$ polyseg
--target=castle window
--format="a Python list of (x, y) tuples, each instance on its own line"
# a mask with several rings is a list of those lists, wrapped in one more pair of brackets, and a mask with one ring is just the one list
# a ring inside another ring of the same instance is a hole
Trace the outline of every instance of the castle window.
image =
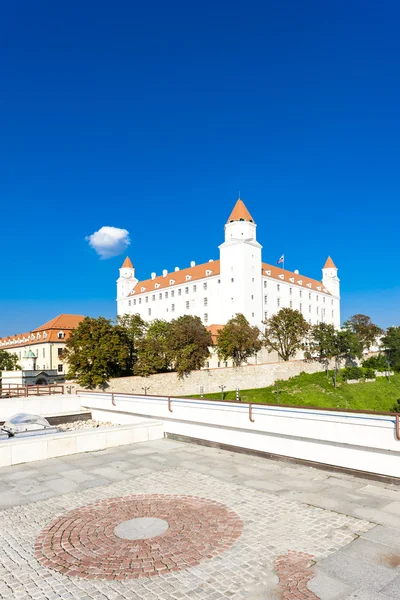
[(180, 296), (182, 294), (182, 290), (180, 287), (178, 290), (178, 295)]
[[(59, 357), (62, 351), (62, 349), (60, 348), (58, 348), (58, 355)], [(42, 353), (44, 359), (45, 356), (45, 348), (43, 348), (43, 352)]]
[(331, 313), (333, 319), (334, 316), (334, 311), (332, 309)]
[(331, 300), (331, 306), (333, 306), (333, 300)]
[(251, 300), (254, 300), (254, 295), (251, 295)]
[(234, 282), (234, 278), (231, 278), (231, 282)]
[(308, 320), (310, 321), (308, 321), (311, 326), (311, 319)]
[(311, 293), (309, 293), (309, 300), (311, 300)]
[(316, 300), (318, 303), (319, 299), (319, 295), (316, 296)]
[(206, 312), (204, 315), (204, 322), (207, 323), (208, 321), (208, 315)]
[(252, 278), (252, 282), (254, 282), (254, 278)]
[(128, 301), (128, 306), (131, 306), (131, 300)]
[(159, 293), (159, 299), (162, 300), (162, 293)]
[(206, 306), (208, 305), (208, 299), (209, 298), (205, 297), (203, 302), (205, 307)]
[(189, 309), (189, 301), (186, 301), (186, 309)]
[(319, 308), (318, 306), (316, 310), (318, 316), (319, 313)]
[(208, 360), (206, 363), (206, 367), (209, 368), (210, 366), (210, 364)]
[(187, 287), (185, 287), (185, 294), (188, 294), (189, 292), (189, 288)]
[(145, 302), (148, 303), (148, 296), (145, 297)]
[(171, 306), (171, 312), (175, 312), (175, 306), (173, 303)]
[(289, 290), (289, 294), (292, 295), (292, 287), (290, 287)]
[(166, 291), (165, 294), (165, 298), (168, 298), (168, 291)]
[(148, 311), (148, 315), (151, 316), (151, 308), (149, 308)]
[(268, 281), (264, 280), (264, 288), (267, 288), (267, 282)]
[(279, 293), (280, 289), (280, 284), (277, 284), (277, 290)]
[(300, 290), (299, 293), (300, 299), (302, 296), (302, 290)]
[(136, 299), (134, 299), (133, 302), (134, 305), (136, 305)]
[(175, 293), (174, 295), (174, 290), (171, 290), (171, 297), (174, 297)]
[(268, 295), (265, 295), (264, 298), (264, 303), (267, 304), (268, 302)]
[(268, 318), (268, 312), (264, 312), (264, 320), (267, 320)]
[(218, 278), (218, 284), (222, 283), (221, 282), (220, 278), (219, 280)]
[(291, 299), (290, 301), (290, 308), (294, 307), (293, 306), (293, 303)]
[(252, 312), (252, 317), (254, 317), (254, 312)]
[(218, 368), (219, 368), (221, 364), (219, 360), (217, 364)]
[(311, 313), (311, 305), (309, 305), (309, 313)]
[(195, 285), (193, 285), (193, 292), (196, 292), (197, 290), (197, 286)]
[(323, 303), (325, 303), (325, 297), (323, 297)]
[(61, 331), (57, 333), (59, 334), (57, 335), (58, 339), (64, 339), (65, 335), (64, 332)]
[(142, 298), (139, 298), (139, 304), (141, 304), (142, 300)]
[(58, 371), (59, 373), (63, 371), (63, 366), (62, 364), (58, 364)]
[(152, 301), (155, 301), (156, 298), (155, 295), (152, 295)]
[(277, 306), (280, 307), (280, 298), (277, 298)]
[(206, 290), (207, 290), (207, 282), (204, 282), (203, 285), (203, 289)]

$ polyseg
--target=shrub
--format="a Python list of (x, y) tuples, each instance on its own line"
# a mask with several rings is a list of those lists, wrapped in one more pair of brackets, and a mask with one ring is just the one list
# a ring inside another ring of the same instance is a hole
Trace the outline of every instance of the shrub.
[(368, 379), (375, 379), (376, 375), (376, 373), (374, 369), (372, 368), (364, 368), (363, 370), (365, 378)]
[(384, 354), (378, 354), (380, 355), (370, 357), (364, 360), (363, 359), (362, 366), (365, 368), (371, 368), (375, 370), (376, 371), (383, 372), (387, 370), (387, 360)]
[(341, 372), (341, 375), (344, 381), (353, 380), (358, 380), (362, 379), (364, 375), (363, 370), (361, 367), (355, 367), (351, 366), (353, 367), (348, 367), (344, 368)]
[(400, 399), (397, 399), (395, 403), (392, 408), (392, 412), (400, 413)]

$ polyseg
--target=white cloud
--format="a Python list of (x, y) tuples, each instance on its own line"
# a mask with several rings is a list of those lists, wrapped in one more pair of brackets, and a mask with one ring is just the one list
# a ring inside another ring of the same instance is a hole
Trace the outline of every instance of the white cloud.
[(85, 238), (89, 243), (89, 244), (97, 253), (102, 259), (107, 259), (122, 254), (130, 243), (129, 232), (125, 229), (108, 226), (104, 226), (91, 235)]

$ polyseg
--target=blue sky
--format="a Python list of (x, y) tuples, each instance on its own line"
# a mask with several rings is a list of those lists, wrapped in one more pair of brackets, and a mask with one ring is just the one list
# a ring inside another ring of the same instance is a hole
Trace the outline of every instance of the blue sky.
[(333, 257), (341, 277), (343, 318), (360, 311), (370, 315), (381, 327), (400, 323), (399, 233), (400, 161), (400, 38), (398, 31), (400, 8), (398, 1), (304, 1), (191, 2), (73, 1), (66, 3), (18, 0), (0, 6), (0, 187), (3, 255), (0, 290), (0, 336), (28, 330), (63, 312), (115, 317), (115, 283), (124, 255), (101, 260), (85, 238), (106, 225), (126, 229), (130, 237), (129, 254), (140, 277), (218, 257), (218, 245), (223, 239), (223, 226), (240, 192), (257, 223), (265, 262), (274, 262), (285, 252), (286, 266), (318, 279), (328, 253)]

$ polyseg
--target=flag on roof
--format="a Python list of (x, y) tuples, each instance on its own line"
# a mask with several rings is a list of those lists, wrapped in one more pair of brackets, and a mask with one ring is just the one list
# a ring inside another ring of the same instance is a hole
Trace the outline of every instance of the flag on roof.
[(279, 264), (284, 263), (284, 255), (282, 255), (279, 259), (276, 264)]

